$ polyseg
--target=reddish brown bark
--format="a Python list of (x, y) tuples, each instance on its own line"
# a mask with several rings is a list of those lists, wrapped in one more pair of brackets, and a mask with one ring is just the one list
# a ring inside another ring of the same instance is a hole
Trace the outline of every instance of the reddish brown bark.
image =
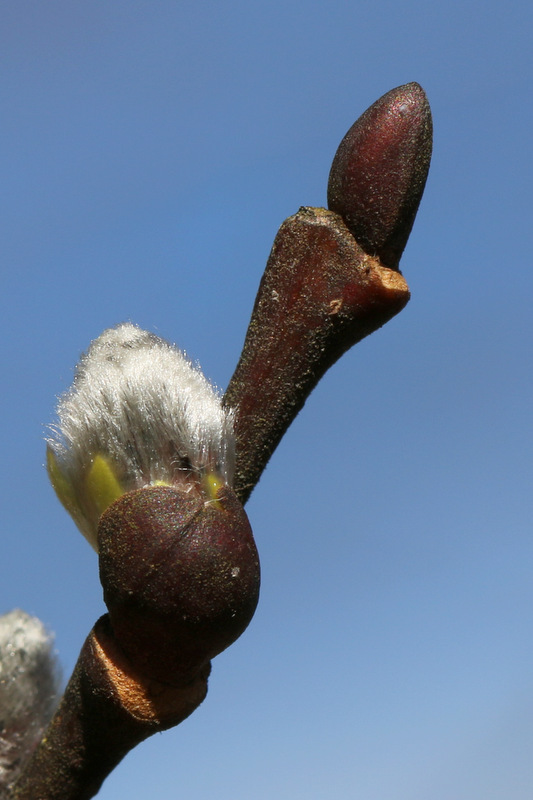
[(325, 371), (350, 347), (380, 327), (403, 308), (409, 299), (407, 283), (398, 272), (384, 267), (361, 249), (339, 216), (324, 209), (302, 208), (297, 214), (284, 222), (276, 238), (258, 293), (240, 360), (224, 397), (225, 404), (236, 409), (237, 463), (235, 493), (245, 503), (270, 457), (286, 430)]
[(180, 687), (170, 687), (155, 681), (149, 681), (135, 672), (115, 643), (107, 614), (98, 621), (86, 640), (59, 707), (45, 735), (12, 793), (13, 800), (88, 800), (96, 794), (105, 778), (133, 747), (154, 733), (177, 725), (192, 713), (205, 698), (210, 665), (206, 665), (194, 680)]

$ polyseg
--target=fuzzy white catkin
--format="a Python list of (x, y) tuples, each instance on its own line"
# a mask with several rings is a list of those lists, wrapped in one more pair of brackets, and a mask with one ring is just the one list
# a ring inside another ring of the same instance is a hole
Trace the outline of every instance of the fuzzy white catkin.
[(195, 469), (207, 468), (219, 470), (227, 481), (231, 481), (233, 464), (233, 436), (231, 415), (223, 409), (219, 396), (201, 372), (177, 349), (164, 340), (128, 322), (102, 332), (79, 362), (72, 389), (63, 396), (58, 404), (59, 438), (49, 440), (57, 455), (75, 463), (68, 468), (76, 469), (76, 462), (84, 467), (89, 453), (102, 452), (110, 454), (118, 464), (127, 464), (133, 474), (156, 480), (166, 480), (175, 469), (179, 458), (189, 461)]
[(88, 510), (89, 504), (83, 497), (84, 477), (95, 456), (101, 455), (108, 460), (121, 486), (128, 491), (154, 483), (182, 484), (192, 472), (199, 478), (205, 472), (215, 472), (224, 484), (232, 485), (234, 466), (233, 413), (224, 408), (220, 397), (198, 368), (193, 365), (180, 350), (157, 336), (127, 322), (105, 331), (93, 341), (77, 367), (73, 386), (60, 400), (58, 406), (59, 423), (47, 440), (61, 474), (77, 496), (76, 503), (82, 513), (70, 510), (82, 531), (93, 544), (95, 521)]
[(0, 616), (0, 797), (4, 797), (10, 784), (17, 778), (41, 737), (57, 705), (60, 679), (60, 671), (53, 649), (53, 637), (39, 620), (18, 609)]

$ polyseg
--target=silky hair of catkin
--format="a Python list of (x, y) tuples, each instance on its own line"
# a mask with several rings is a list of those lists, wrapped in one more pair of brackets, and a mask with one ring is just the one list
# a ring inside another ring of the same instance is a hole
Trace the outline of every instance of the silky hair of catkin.
[(164, 463), (169, 441), (173, 443), (176, 455), (186, 457), (194, 468), (219, 468), (227, 482), (231, 482), (233, 466), (233, 430), (231, 413), (223, 409), (218, 395), (199, 369), (192, 364), (181, 351), (164, 340), (129, 323), (124, 323), (101, 334), (92, 344), (79, 363), (72, 389), (61, 398), (58, 407), (58, 439), (48, 440), (60, 456), (69, 452), (69, 460), (85, 462), (88, 454), (103, 451), (114, 455), (118, 463), (131, 461), (131, 471), (152, 474), (172, 467)]
[(57, 705), (60, 680), (60, 670), (53, 648), (53, 637), (46, 629), (40, 620), (16, 609), (0, 617), (0, 797), (4, 797), (7, 790), (21, 772), (39, 741)]

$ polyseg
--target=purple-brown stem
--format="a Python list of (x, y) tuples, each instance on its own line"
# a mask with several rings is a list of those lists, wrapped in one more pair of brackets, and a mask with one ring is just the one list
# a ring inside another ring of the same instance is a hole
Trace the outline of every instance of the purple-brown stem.
[(205, 698), (210, 667), (208, 662), (194, 680), (180, 687), (172, 687), (146, 679), (135, 671), (116, 643), (106, 615), (98, 621), (84, 644), (60, 705), (30, 763), (13, 789), (11, 800), (88, 800), (94, 796), (107, 776), (131, 749), (152, 734), (177, 725), (192, 713)]
[(276, 446), (324, 372), (351, 346), (381, 326), (404, 307), (410, 297), (407, 284), (399, 273), (383, 266), (361, 249), (339, 216), (324, 209), (302, 208), (297, 214), (284, 222), (276, 238), (258, 293), (240, 360), (224, 397), (224, 403), (236, 409), (237, 466), (234, 490), (243, 503), (247, 500)]

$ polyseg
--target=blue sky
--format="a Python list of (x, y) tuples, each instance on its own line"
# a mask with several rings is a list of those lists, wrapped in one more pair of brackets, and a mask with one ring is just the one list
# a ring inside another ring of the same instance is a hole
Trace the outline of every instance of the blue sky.
[(20, 2), (0, 10), (0, 105), (2, 112), (0, 247), (0, 354), (4, 377), (0, 402), (3, 450), (0, 485), (3, 517), (0, 611), (20, 606), (52, 627), (66, 677), (92, 624), (104, 610), (94, 554), (57, 501), (44, 471), (44, 425), (53, 419), (55, 396), (69, 386), (78, 356), (104, 328), (129, 319), (179, 344), (223, 388), (236, 364), (258, 283), (278, 226), (301, 205), (324, 206), (330, 162), (345, 131), (366, 107), (391, 88), (415, 79), (426, 89), (434, 113), (435, 145), (429, 181), (401, 267), (413, 291), (410, 304), (396, 319), (352, 350), (327, 374), (284, 439), (247, 506), (262, 560), (262, 594), (257, 614), (241, 640), (215, 660), (208, 699), (186, 723), (143, 744), (122, 763), (100, 791), (101, 800), (186, 797), (190, 800), (320, 800), (333, 797), (372, 800), (529, 800), (533, 791), (533, 727), (532, 344), (531, 107), (533, 11), (520, 2), (279, 2)]

